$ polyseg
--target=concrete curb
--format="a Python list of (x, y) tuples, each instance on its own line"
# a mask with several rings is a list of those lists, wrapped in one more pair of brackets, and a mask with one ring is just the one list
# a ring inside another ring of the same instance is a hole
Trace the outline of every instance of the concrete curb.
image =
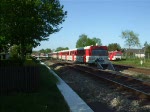
[(58, 78), (59, 82), (57, 85), (57, 86), (67, 103), (70, 108), (70, 111), (73, 112), (94, 112), (80, 97), (63, 81), (57, 74), (46, 65), (45, 64), (41, 62), (41, 64), (45, 65), (50, 71), (50, 72), (56, 76)]

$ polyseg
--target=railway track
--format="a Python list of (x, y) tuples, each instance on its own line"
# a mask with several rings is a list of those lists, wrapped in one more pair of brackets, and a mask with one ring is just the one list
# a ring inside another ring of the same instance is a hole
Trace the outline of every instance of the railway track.
[(150, 83), (147, 83), (137, 79), (130, 77), (122, 75), (119, 73), (120, 74), (116, 73), (113, 73), (109, 72), (96, 69), (95, 69), (91, 67), (84, 66), (78, 65), (70, 65), (69, 67), (73, 68), (80, 71), (87, 73), (102, 79), (110, 82), (118, 86), (123, 87), (122, 89), (125, 89), (131, 91), (136, 95), (141, 98), (150, 99)]
[(115, 68), (117, 71), (124, 70), (128, 70), (140, 73), (147, 75), (150, 75), (150, 69), (146, 68), (136, 68), (132, 66), (128, 66), (122, 65), (113, 64)]
[(55, 66), (59, 65), (63, 66), (67, 66), (74, 69), (78, 70), (82, 72), (87, 73), (95, 77), (97, 77), (103, 80), (107, 81), (120, 87), (123, 89), (130, 91), (136, 95), (140, 98), (146, 99), (150, 99), (150, 83), (145, 82), (132, 77), (123, 75), (119, 72), (114, 72), (102, 70), (92, 67), (80, 65), (78, 64), (69, 63), (65, 62), (59, 62), (55, 64), (57, 65)]

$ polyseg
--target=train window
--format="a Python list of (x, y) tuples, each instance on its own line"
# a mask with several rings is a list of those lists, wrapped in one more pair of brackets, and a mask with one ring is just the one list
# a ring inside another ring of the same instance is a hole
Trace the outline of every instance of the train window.
[(73, 55), (74, 53), (74, 51), (72, 51), (71, 50), (70, 55)]
[(77, 55), (77, 51), (75, 51), (75, 55)]
[(92, 50), (92, 55), (97, 56), (108, 56), (108, 51), (106, 50)]
[(85, 51), (83, 50), (77, 50), (77, 55), (81, 56), (85, 54)]

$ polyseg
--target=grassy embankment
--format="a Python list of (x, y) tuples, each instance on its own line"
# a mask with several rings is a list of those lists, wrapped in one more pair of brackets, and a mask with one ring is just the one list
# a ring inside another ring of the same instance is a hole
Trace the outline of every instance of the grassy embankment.
[(36, 63), (31, 60), (26, 60), (26, 63), (25, 61), (24, 66), (40, 66), (40, 75), (39, 86), (38, 90), (29, 93), (23, 92), (13, 92), (6, 95), (0, 95), (0, 112), (69, 112), (69, 109), (63, 97), (58, 89), (56, 85), (57, 81), (57, 80), (49, 71), (44, 65), (41, 65)]

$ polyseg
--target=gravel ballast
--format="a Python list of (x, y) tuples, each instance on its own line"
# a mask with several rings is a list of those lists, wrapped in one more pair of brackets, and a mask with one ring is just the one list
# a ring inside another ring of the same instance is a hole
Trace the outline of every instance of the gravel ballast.
[(142, 99), (137, 99), (139, 98), (134, 97), (134, 95), (124, 90), (120, 90), (120, 88), (112, 85), (111, 84), (101, 80), (88, 75), (67, 67), (58, 65), (51, 62), (47, 62), (47, 65), (51, 67), (69, 86), (88, 104), (95, 112), (99, 112), (100, 110), (103, 112), (150, 112), (150, 102), (146, 100)]

